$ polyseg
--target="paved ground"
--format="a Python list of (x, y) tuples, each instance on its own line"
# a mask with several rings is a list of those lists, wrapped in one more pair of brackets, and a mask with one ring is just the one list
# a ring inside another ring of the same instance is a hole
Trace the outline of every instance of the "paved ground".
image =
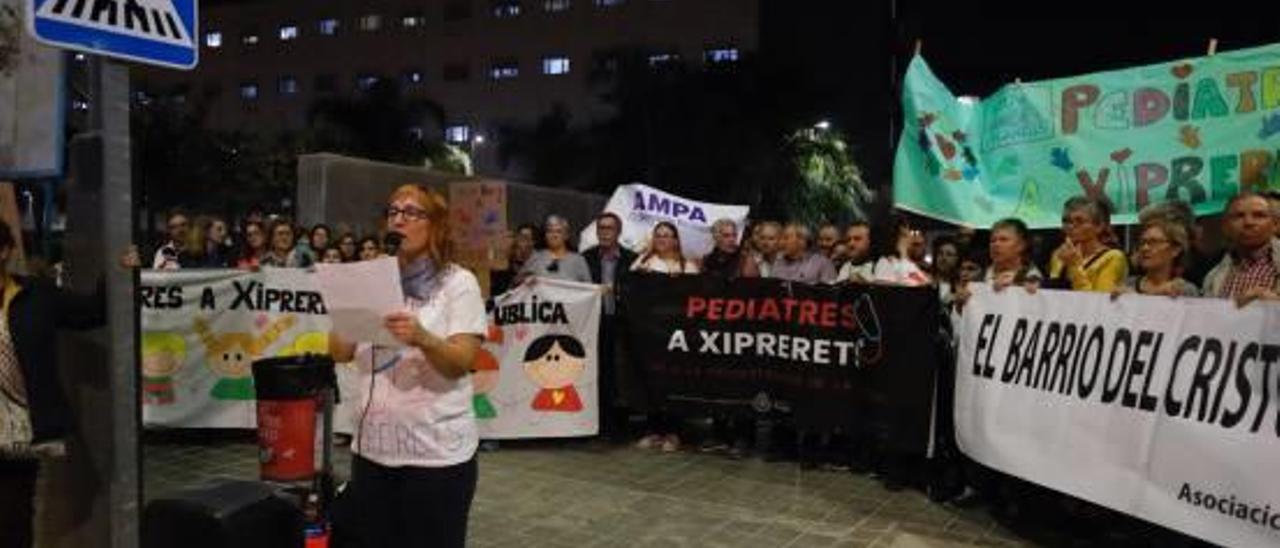
[[(721, 457), (690, 452), (663, 454), (624, 447), (603, 448), (579, 442), (506, 444), (498, 451), (481, 455), (479, 488), (471, 519), (470, 545), (478, 547), (735, 547), (857, 547), (1020, 546), (1029, 544), (1002, 528), (982, 510), (961, 510), (931, 503), (915, 490), (891, 493), (864, 475), (801, 469), (793, 463), (767, 463), (757, 460), (733, 461)], [(170, 441), (147, 443), (145, 466), (146, 497), (150, 499), (218, 477), (256, 478), (256, 448), (249, 440), (223, 440), (215, 442)], [(346, 472), (350, 455), (338, 451), (338, 471)]]

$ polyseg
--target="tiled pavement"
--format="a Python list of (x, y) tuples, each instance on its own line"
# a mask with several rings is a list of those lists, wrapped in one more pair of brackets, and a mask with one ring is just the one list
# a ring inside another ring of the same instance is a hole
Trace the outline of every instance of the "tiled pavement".
[[(470, 524), (470, 545), (478, 547), (761, 547), (856, 547), (1020, 546), (1027, 544), (995, 523), (985, 512), (933, 504), (917, 491), (890, 492), (868, 477), (846, 473), (801, 469), (793, 463), (767, 463), (756, 460), (737, 461), (691, 452), (663, 454), (624, 447), (605, 447), (578, 442), (504, 444), (499, 451), (481, 454), (479, 486)], [(256, 478), (256, 447), (248, 440), (224, 440), (216, 442), (179, 442), (147, 443), (144, 469), (146, 496), (151, 498), (216, 477)], [(350, 455), (343, 449), (336, 453), (339, 474), (346, 472)]]

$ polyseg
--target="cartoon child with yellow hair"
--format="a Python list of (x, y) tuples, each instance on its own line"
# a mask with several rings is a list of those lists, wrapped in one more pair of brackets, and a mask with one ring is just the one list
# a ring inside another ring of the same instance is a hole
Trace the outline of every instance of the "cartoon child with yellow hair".
[(159, 331), (143, 332), (141, 340), (142, 350), (143, 405), (172, 405), (175, 401), (175, 393), (173, 385), (173, 377), (182, 367), (186, 358), (186, 345), (182, 336), (176, 333)]
[(211, 331), (206, 320), (199, 318), (194, 319), (194, 329), (206, 349), (207, 366), (214, 372), (222, 377), (211, 391), (211, 397), (220, 400), (252, 400), (256, 398), (251, 369), (252, 362), (258, 357), (296, 323), (296, 318), (292, 316), (283, 316), (269, 323), (262, 333), (256, 336), (242, 332), (216, 334)]

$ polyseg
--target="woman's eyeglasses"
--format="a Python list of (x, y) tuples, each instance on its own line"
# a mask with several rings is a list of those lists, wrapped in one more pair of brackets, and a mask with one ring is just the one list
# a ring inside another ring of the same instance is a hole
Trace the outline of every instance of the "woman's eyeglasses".
[(426, 220), (429, 216), (425, 210), (413, 207), (399, 208), (393, 206), (384, 210), (385, 219), (392, 220), (397, 216), (403, 215), (406, 220)]

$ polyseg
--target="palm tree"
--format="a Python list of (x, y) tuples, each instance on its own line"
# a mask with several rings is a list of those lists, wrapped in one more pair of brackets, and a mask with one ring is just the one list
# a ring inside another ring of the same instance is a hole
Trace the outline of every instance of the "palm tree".
[(824, 222), (846, 223), (855, 219), (866, 219), (874, 195), (864, 181), (861, 170), (854, 160), (849, 147), (840, 132), (827, 128), (814, 128), (797, 131), (787, 139), (784, 148), (794, 171), (795, 181), (784, 194), (788, 218), (814, 225)]

